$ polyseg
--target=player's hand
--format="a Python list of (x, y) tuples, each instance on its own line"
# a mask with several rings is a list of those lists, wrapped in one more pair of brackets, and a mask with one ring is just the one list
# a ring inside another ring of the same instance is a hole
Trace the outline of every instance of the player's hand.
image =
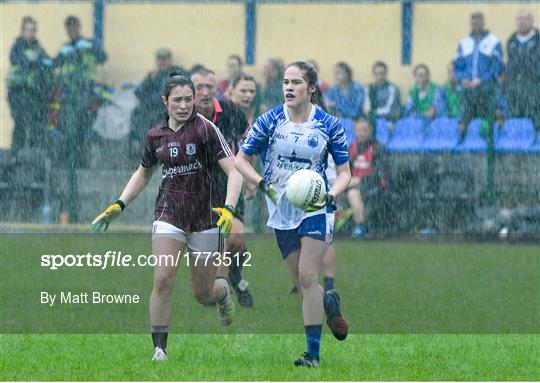
[(106, 231), (109, 225), (112, 221), (118, 217), (125, 207), (125, 204), (121, 200), (117, 200), (112, 204), (107, 207), (107, 209), (97, 216), (92, 222), (93, 229), (97, 232), (102, 231)]
[(231, 205), (226, 205), (222, 208), (212, 208), (213, 212), (219, 215), (219, 219), (217, 223), (221, 231), (226, 238), (229, 235), (232, 227), (232, 221), (237, 215), (235, 208)]
[(259, 189), (269, 197), (274, 203), (275, 204), (277, 204), (278, 196), (278, 192), (275, 186), (275, 184), (271, 183), (267, 183), (263, 178), (259, 183)]
[(337, 208), (334, 203), (334, 196), (331, 194), (327, 193), (321, 202), (314, 204), (308, 207), (305, 211), (308, 212), (314, 212), (319, 210), (326, 206), (330, 206), (333, 211), (337, 209)]

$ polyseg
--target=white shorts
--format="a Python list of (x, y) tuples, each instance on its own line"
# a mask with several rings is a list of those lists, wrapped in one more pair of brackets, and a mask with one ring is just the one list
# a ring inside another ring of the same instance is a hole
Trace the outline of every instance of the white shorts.
[(187, 233), (171, 224), (161, 221), (154, 221), (152, 229), (152, 241), (160, 237), (167, 237), (186, 244), (192, 252), (205, 253), (215, 256), (224, 250), (224, 240), (223, 235), (220, 234), (219, 228), (213, 228), (199, 232)]

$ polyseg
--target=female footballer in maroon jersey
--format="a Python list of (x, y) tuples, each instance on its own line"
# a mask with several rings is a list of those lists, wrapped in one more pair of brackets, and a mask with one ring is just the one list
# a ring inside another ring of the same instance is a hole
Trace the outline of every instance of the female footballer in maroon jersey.
[[(219, 257), (221, 234), (228, 235), (242, 184), (242, 178), (234, 168), (234, 158), (231, 150), (217, 127), (194, 110), (195, 89), (191, 80), (173, 73), (167, 80), (162, 99), (167, 108), (167, 119), (148, 131), (144, 153), (140, 166), (130, 179), (120, 197), (93, 221), (95, 231), (106, 230), (109, 224), (145, 188), (158, 164), (162, 170), (162, 180), (155, 206), (152, 243), (152, 250), (154, 255), (172, 255), (180, 259), (187, 245), (198, 258), (198, 263), (193, 256), (189, 262), (193, 295), (200, 304), (216, 303), (219, 317), (225, 326), (231, 323), (234, 308), (227, 281), (217, 270), (216, 258), (209, 262), (203, 262), (207, 256)], [(171, 312), (171, 295), (176, 273), (176, 265), (157, 265), (154, 270), (154, 284), (150, 300), (150, 316), (154, 349), (153, 360), (165, 360), (168, 329)], [(227, 195), (224, 207), (218, 207), (219, 195), (216, 173), (222, 170), (228, 175)]]

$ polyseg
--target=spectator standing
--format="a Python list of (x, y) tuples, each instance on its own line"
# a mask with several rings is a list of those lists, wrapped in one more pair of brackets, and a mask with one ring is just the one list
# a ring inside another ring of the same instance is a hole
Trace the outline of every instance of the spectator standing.
[(239, 77), (242, 73), (243, 69), (243, 61), (240, 56), (235, 54), (231, 54), (227, 59), (226, 65), (227, 71), (227, 79), (221, 80), (218, 84), (218, 99), (230, 99), (230, 87), (235, 78)]
[(249, 127), (254, 123), (257, 113), (254, 108), (253, 102), (256, 96), (257, 90), (257, 86), (255, 80), (251, 75), (243, 73), (232, 81), (230, 87), (230, 101), (236, 105), (244, 114), (247, 120), (248, 126)]
[(461, 109), (462, 103), (461, 99), (462, 97), (462, 90), (456, 80), (453, 61), (449, 63), (447, 68), (448, 78), (444, 85), (440, 87), (436, 95), (435, 100), (436, 115), (439, 117), (461, 118), (462, 113)]
[(516, 24), (517, 30), (512, 34), (507, 43), (508, 56), (506, 93), (508, 98), (509, 113), (511, 117), (526, 117), (532, 119), (535, 125), (537, 132), (540, 132), (540, 34), (538, 29), (534, 27), (534, 20), (531, 11), (521, 10), (516, 14)]
[(69, 217), (72, 222), (78, 222), (78, 186), (76, 167), (86, 167), (89, 146), (86, 141), (91, 131), (91, 125), (96, 113), (95, 103), (99, 98), (95, 91), (97, 83), (97, 65), (106, 62), (106, 54), (96, 46), (93, 40), (81, 37), (81, 24), (79, 18), (75, 16), (68, 16), (65, 21), (65, 28), (70, 40), (62, 46), (58, 55), (54, 61), (54, 68), (60, 114), (59, 119), (59, 127), (66, 139), (58, 150), (62, 150), (61, 163), (67, 169), (68, 185), (65, 195)]
[(361, 85), (353, 80), (353, 72), (351, 67), (345, 62), (338, 62), (334, 67), (334, 77), (335, 83), (328, 91), (326, 95), (326, 106), (330, 109), (331, 113), (338, 117), (356, 120), (360, 118), (363, 114), (363, 109), (365, 92)]
[(417, 64), (413, 70), (413, 73), (416, 85), (409, 90), (409, 97), (407, 105), (405, 107), (406, 114), (431, 119), (435, 116), (436, 112), (435, 103), (435, 97), (437, 92), (438, 86), (430, 80), (430, 70), (426, 64)]
[[(191, 78), (195, 88), (195, 100), (198, 112), (211, 122), (216, 125), (234, 155), (238, 152), (240, 141), (248, 127), (246, 116), (231, 100), (217, 100), (217, 83), (214, 72), (206, 68), (202, 68), (192, 73)], [(235, 207), (234, 216), (232, 220), (232, 227), (224, 249), (232, 255), (239, 253), (236, 257), (231, 256), (231, 263), (228, 269), (229, 280), (236, 293), (239, 303), (245, 307), (253, 307), (253, 298), (248, 288), (249, 283), (242, 278), (242, 266), (245, 260), (247, 249), (244, 238), (244, 223), (245, 202), (241, 195)], [(224, 173), (215, 176), (219, 192), (215, 197), (224, 207), (228, 185), (228, 176)]]
[(401, 108), (400, 92), (398, 87), (388, 81), (388, 67), (386, 62), (378, 61), (373, 64), (372, 71), (374, 76), (375, 82), (368, 86), (366, 101), (364, 107), (364, 112), (367, 115), (372, 126), (376, 126), (376, 119), (381, 118), (387, 120), (389, 129), (393, 130), (394, 123), (400, 118)]
[(10, 52), (10, 67), (7, 79), (8, 91), (8, 99), (14, 124), (12, 144), (12, 149), (15, 154), (26, 145), (33, 147), (42, 147), (44, 142), (47, 113), (47, 105), (51, 84), (51, 68), (52, 62), (36, 38), (37, 30), (37, 23), (31, 16), (25, 16), (22, 21), (20, 36), (16, 38)]
[(463, 111), (463, 118), (460, 124), (460, 128), (463, 136), (469, 122), (475, 118), (483, 118), (483, 131), (491, 126), (495, 116), (495, 96), (497, 79), (502, 73), (504, 69), (501, 43), (497, 37), (485, 29), (484, 15), (480, 12), (473, 12), (470, 18), (471, 34), (459, 42), (455, 64), (456, 79), (463, 89), (462, 105)]
[(263, 113), (271, 109), (284, 102), (282, 88), (283, 75), (285, 70), (284, 62), (279, 58), (272, 58), (265, 62), (263, 70), (264, 82), (262, 89), (261, 99), (260, 112)]
[(366, 234), (367, 230), (366, 221), (366, 202), (377, 194), (382, 188), (386, 187), (387, 180), (384, 148), (373, 135), (373, 128), (369, 121), (365, 119), (361, 119), (356, 122), (356, 138), (349, 149), (349, 157), (351, 169), (351, 181), (347, 193), (347, 199), (353, 211), (353, 219), (355, 223), (352, 234), (353, 238), (359, 238)]
[(144, 79), (135, 90), (135, 96), (137, 97), (139, 104), (133, 112), (131, 118), (130, 146), (132, 154), (135, 158), (139, 158), (143, 150), (146, 134), (148, 130), (162, 120), (166, 110), (166, 108), (161, 99), (163, 87), (171, 72), (181, 73), (184, 77), (188, 74), (181, 68), (173, 66), (173, 56), (171, 51), (167, 48), (161, 48), (156, 51), (154, 69), (149, 72)]
[[(245, 136), (254, 122), (258, 114), (254, 104), (257, 93), (257, 85), (254, 78), (251, 75), (243, 73), (231, 83), (230, 101), (236, 105), (246, 116), (248, 127), (242, 136)], [(261, 193), (257, 193), (257, 185), (248, 182), (244, 182), (243, 187), (243, 195), (241, 200), (245, 199), (245, 207), (244, 222), (246, 226), (252, 228), (254, 232), (262, 232), (264, 223), (262, 217), (265, 213), (263, 208), (264, 202), (264, 198)], [(258, 160), (254, 165), (258, 170), (262, 169), (262, 163)]]
[(93, 40), (81, 37), (81, 24), (79, 18), (75, 16), (68, 16), (65, 21), (65, 26), (69, 39), (61, 48), (58, 55), (54, 61), (55, 75), (59, 93), (60, 115), (60, 128), (66, 136), (66, 143), (65, 148), (69, 152), (67, 158), (71, 156), (76, 165), (82, 167), (86, 166), (87, 146), (84, 142), (90, 133), (91, 125), (96, 112), (95, 103), (99, 95), (94, 92), (97, 84), (97, 65), (106, 62), (106, 54), (96, 46)]

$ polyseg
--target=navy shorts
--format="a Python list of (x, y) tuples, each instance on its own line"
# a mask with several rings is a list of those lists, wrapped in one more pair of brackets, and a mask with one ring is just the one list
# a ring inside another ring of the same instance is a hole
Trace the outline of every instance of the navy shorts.
[(286, 230), (274, 229), (277, 242), (283, 259), (302, 246), (300, 240), (304, 235), (331, 245), (333, 237), (334, 213), (331, 213), (319, 214), (305, 218), (297, 228)]

